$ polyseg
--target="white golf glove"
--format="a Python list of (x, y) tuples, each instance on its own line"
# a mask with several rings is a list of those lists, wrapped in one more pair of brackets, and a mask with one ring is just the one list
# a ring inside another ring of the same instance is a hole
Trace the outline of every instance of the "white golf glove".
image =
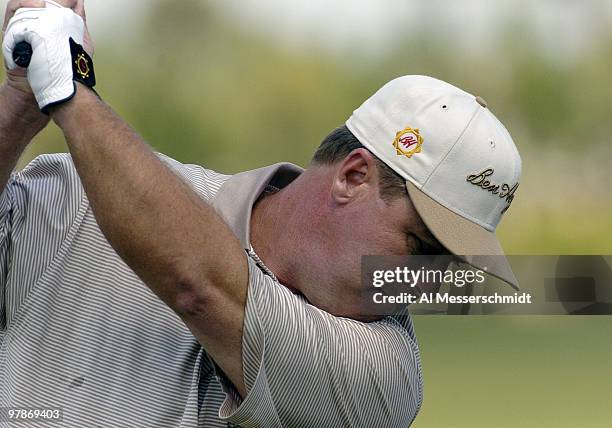
[(67, 101), (74, 96), (76, 89), (74, 81), (78, 81), (90, 87), (96, 86), (92, 60), (82, 47), (85, 27), (83, 19), (69, 8), (57, 7), (47, 7), (45, 8), (24, 8), (18, 10), (8, 24), (3, 40), (3, 54), (7, 67), (12, 70), (18, 67), (13, 60), (13, 50), (19, 42), (28, 42), (32, 47), (32, 56), (27, 71), (28, 81), (41, 110), (47, 114), (50, 106)]

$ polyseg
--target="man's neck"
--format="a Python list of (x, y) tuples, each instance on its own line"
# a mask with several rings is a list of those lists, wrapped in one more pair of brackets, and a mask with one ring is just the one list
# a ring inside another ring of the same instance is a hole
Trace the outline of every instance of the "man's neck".
[(299, 283), (305, 273), (301, 271), (308, 258), (307, 241), (311, 236), (315, 221), (316, 213), (311, 211), (320, 192), (320, 188), (324, 187), (320, 176), (314, 171), (308, 169), (288, 185), (276, 193), (265, 195), (255, 205), (252, 212), (250, 223), (250, 240), (251, 244), (263, 262), (277, 277), (282, 284), (294, 291), (300, 291)]
[(263, 194), (253, 208), (250, 223), (250, 243), (257, 254), (264, 263), (275, 275), (279, 281), (290, 288), (291, 279), (286, 272), (286, 262), (283, 258), (281, 248), (284, 241), (283, 236), (289, 232), (286, 222), (289, 205), (291, 200), (288, 196), (292, 189), (289, 186), (277, 192)]

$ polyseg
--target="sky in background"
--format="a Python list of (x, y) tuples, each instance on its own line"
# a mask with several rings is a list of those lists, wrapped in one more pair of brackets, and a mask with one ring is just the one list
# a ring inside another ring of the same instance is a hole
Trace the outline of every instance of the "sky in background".
[[(406, 35), (416, 35), (425, 28), (438, 29), (443, 38), (464, 49), (476, 50), (484, 54), (494, 46), (490, 43), (500, 31), (523, 31), (523, 25), (535, 32), (535, 39), (528, 42), (542, 46), (545, 52), (562, 62), (574, 58), (577, 51), (588, 49), (593, 38), (601, 37), (612, 24), (612, 0), (534, 0), (466, 0), (455, 2), (439, 0), (419, 1), (385, 0), (294, 0), (289, 2), (282, 0), (209, 0), (209, 4), (229, 19), (282, 41), (293, 47), (308, 47), (311, 43), (335, 51), (359, 52), (368, 55), (384, 54), (403, 40)], [(88, 0), (87, 5), (91, 31), (99, 41), (121, 38), (128, 32), (138, 31), (138, 25), (153, 0)]]

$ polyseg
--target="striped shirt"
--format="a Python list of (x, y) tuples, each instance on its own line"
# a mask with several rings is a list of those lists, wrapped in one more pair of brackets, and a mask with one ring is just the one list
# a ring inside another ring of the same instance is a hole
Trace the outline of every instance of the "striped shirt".
[[(62, 427), (407, 427), (417, 414), (423, 396), (419, 352), (411, 320), (406, 311), (369, 324), (331, 315), (313, 306), (278, 282), (254, 252), (247, 237), (252, 205), (268, 185), (283, 188), (301, 173), (299, 168), (286, 163), (228, 176), (193, 165), (184, 165), (160, 154), (159, 158), (217, 210), (242, 243), (248, 255), (249, 281), (243, 332), (243, 366), (247, 395), (242, 399), (176, 314), (159, 300), (113, 250), (98, 227), (70, 156), (66, 154), (41, 155), (20, 172), (13, 173), (0, 198), (0, 408), (62, 408)], [(13, 426), (0, 421), (0, 427)]]

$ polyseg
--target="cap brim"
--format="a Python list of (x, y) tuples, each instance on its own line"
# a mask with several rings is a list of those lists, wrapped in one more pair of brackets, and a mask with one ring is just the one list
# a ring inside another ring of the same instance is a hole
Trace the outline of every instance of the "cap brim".
[(519, 284), (494, 233), (487, 230), (481, 226), (457, 214), (435, 201), (424, 193), (408, 180), (406, 186), (412, 202), (424, 223), (435, 237), (453, 254), (476, 268), (481, 269), (507, 283), (515, 289), (519, 290)]

